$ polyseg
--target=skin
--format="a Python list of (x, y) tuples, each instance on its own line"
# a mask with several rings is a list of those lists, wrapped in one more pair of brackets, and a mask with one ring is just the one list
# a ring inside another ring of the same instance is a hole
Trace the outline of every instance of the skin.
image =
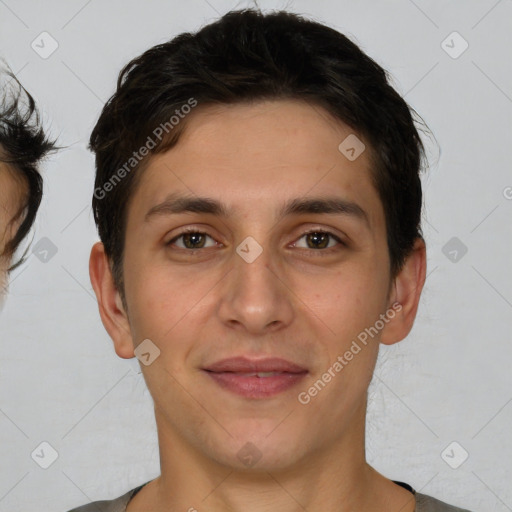
[[(202, 509), (212, 511), (347, 511), (412, 512), (415, 508), (413, 495), (375, 471), (365, 461), (365, 421), (367, 392), (380, 345), (401, 341), (411, 331), (425, 278), (426, 258), (424, 241), (418, 240), (401, 273), (392, 281), (390, 274), (384, 211), (369, 174), (369, 156), (367, 150), (350, 162), (337, 147), (353, 131), (320, 108), (293, 100), (229, 106), (201, 107), (187, 117), (187, 128), (176, 147), (152, 158), (130, 203), (127, 219), (124, 261), (126, 309), (114, 284), (102, 243), (95, 244), (91, 251), (90, 274), (103, 322), (121, 358), (134, 358), (134, 348), (148, 337), (162, 352), (150, 366), (140, 365), (154, 401), (162, 472), (130, 501), (127, 512)], [(219, 387), (200, 368), (221, 359), (237, 355), (282, 357), (309, 369), (303, 383), (272, 398), (250, 400)], [(298, 402), (297, 394), (308, 389), (350, 346), (359, 333), (376, 322), (397, 301), (403, 308), (306, 406)], [(350, 200), (366, 210), (369, 225), (348, 214), (296, 214), (277, 221), (275, 215), (284, 200), (330, 195)], [(149, 210), (175, 192), (218, 199), (234, 210), (226, 219), (203, 213), (160, 214), (144, 219)], [(254, 238), (264, 250), (252, 263), (247, 263), (235, 250), (248, 235)], [(262, 453), (260, 461), (248, 468), (236, 455), (248, 441)], [(346, 243), (345, 247), (334, 239), (316, 245), (305, 233), (312, 228), (329, 231)], [(166, 246), (188, 225), (209, 236), (186, 245), (183, 237)]]
[(22, 220), (21, 217), (15, 221), (12, 220), (25, 199), (26, 187), (23, 187), (10, 169), (4, 164), (0, 164), (0, 303), (6, 292), (7, 284), (7, 271), (10, 265), (11, 257), (5, 253), (6, 244), (10, 241), (15, 234)]

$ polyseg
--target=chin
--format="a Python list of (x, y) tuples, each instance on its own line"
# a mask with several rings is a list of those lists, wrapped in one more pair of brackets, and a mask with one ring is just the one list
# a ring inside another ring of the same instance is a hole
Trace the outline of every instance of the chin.
[(237, 470), (245, 470), (254, 472), (263, 471), (274, 472), (288, 469), (298, 461), (302, 454), (300, 450), (304, 445), (298, 436), (293, 435), (282, 426), (281, 431), (279, 425), (281, 419), (275, 421), (266, 420), (260, 427), (261, 421), (256, 425), (240, 424), (238, 429), (232, 428), (226, 428), (233, 436), (224, 445), (224, 450), (219, 452), (220, 443), (211, 448), (214, 452), (212, 457), (222, 464)]

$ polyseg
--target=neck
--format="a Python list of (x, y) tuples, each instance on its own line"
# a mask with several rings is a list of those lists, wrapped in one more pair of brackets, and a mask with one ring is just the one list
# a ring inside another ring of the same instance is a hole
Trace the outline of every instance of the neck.
[(204, 451), (192, 446), (176, 435), (175, 430), (166, 425), (166, 419), (155, 410), (159, 436), (161, 476), (148, 484), (130, 502), (127, 511), (134, 512), (141, 510), (156, 512), (165, 511), (190, 511), (206, 509), (210, 512), (266, 512), (274, 509), (283, 512), (318, 512), (328, 510), (343, 512), (360, 510), (380, 512), (399, 509), (403, 512), (412, 512), (414, 508), (412, 494), (382, 476), (366, 463), (364, 444), (365, 406), (336, 443), (323, 450), (306, 451), (307, 455), (287, 465), (280, 464), (264, 465), (264, 458), (252, 467), (240, 469), (211, 457), (205, 457)]

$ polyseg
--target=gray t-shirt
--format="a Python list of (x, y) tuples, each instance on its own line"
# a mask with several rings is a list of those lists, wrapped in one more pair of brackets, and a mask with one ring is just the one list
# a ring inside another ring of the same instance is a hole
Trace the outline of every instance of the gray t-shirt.
[[(108, 500), (96, 501), (73, 509), (68, 512), (126, 512), (127, 504), (136, 493), (141, 490), (143, 486), (150, 482), (148, 482), (129, 491), (125, 494), (113, 500)], [(418, 493), (409, 485), (402, 482), (394, 481), (397, 484), (407, 489), (415, 495), (416, 503), (415, 512), (470, 512), (470, 511), (447, 504), (432, 497)]]

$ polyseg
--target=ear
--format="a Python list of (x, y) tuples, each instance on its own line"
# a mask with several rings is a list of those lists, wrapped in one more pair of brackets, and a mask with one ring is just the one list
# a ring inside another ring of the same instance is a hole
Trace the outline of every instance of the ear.
[(90, 256), (89, 267), (90, 279), (95, 292), (98, 303), (100, 316), (103, 324), (112, 339), (114, 343), (115, 350), (118, 356), (126, 359), (135, 357), (133, 344), (128, 317), (123, 305), (120, 294), (114, 283), (108, 258), (105, 253), (104, 246), (101, 242), (97, 242), (92, 248)]
[(423, 238), (419, 237), (416, 240), (411, 253), (407, 259), (402, 269), (393, 282), (388, 304), (388, 311), (394, 311), (395, 315), (392, 317), (388, 315), (390, 319), (381, 332), (381, 343), (390, 345), (400, 341), (408, 335), (412, 328), (416, 315), (421, 294), (426, 277), (426, 247)]

